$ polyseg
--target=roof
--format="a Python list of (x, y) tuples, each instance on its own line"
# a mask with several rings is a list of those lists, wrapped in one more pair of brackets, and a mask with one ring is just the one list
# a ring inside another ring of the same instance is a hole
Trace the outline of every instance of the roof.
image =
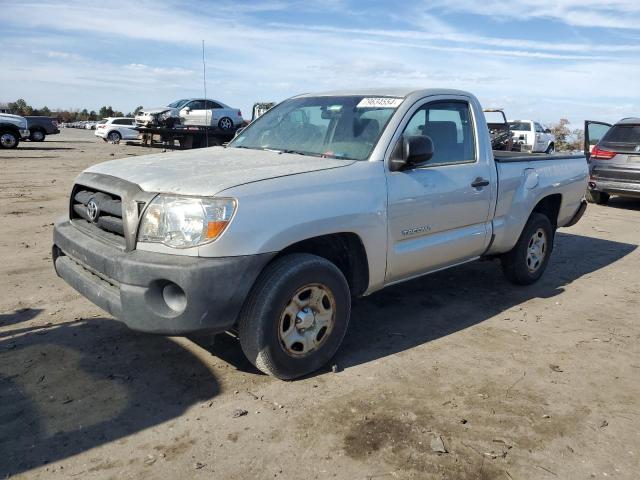
[(398, 97), (405, 98), (412, 94), (417, 94), (421, 96), (438, 95), (469, 95), (469, 93), (461, 90), (435, 88), (423, 89), (407, 87), (385, 87), (381, 88), (367, 88), (349, 89), (319, 92), (312, 92), (299, 95), (300, 96), (365, 96)]
[(628, 117), (622, 119), (616, 123), (616, 125), (635, 124), (640, 124), (640, 118), (636, 117)]

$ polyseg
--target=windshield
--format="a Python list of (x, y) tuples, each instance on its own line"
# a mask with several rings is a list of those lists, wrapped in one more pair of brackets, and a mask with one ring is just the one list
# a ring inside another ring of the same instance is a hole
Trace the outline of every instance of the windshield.
[(530, 131), (531, 129), (531, 123), (529, 122), (511, 122), (509, 125), (509, 129), (515, 131)]
[(188, 102), (189, 102), (189, 99), (182, 99), (169, 104), (167, 107), (176, 108), (180, 108)]
[(266, 149), (315, 156), (361, 160), (368, 159), (385, 126), (403, 99), (387, 97), (343, 96), (324, 96), (296, 98), (288, 100), (271, 109), (251, 124), (228, 145), (237, 148)]

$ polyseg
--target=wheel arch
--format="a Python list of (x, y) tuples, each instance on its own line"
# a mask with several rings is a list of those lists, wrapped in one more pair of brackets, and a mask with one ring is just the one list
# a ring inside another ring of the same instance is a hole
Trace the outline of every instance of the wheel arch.
[(351, 232), (341, 232), (311, 237), (294, 243), (281, 250), (271, 261), (292, 253), (307, 253), (319, 256), (335, 264), (346, 278), (353, 296), (362, 295), (367, 289), (369, 285), (369, 270), (368, 257), (365, 246), (358, 234)]
[(554, 193), (546, 196), (539, 200), (528, 217), (530, 217), (532, 213), (539, 213), (544, 214), (548, 218), (552, 225), (554, 230), (557, 228), (560, 209), (562, 202), (562, 194), (558, 193)]

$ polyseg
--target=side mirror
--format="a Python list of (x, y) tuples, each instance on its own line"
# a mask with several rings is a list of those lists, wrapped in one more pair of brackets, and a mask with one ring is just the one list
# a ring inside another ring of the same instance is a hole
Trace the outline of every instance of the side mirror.
[(397, 171), (407, 168), (411, 168), (419, 166), (427, 162), (433, 157), (434, 151), (433, 142), (429, 136), (421, 135), (416, 136), (405, 136), (401, 137), (393, 151), (391, 157), (390, 170)]
[(191, 109), (191, 108), (187, 106), (185, 107), (184, 107), (182, 111), (187, 114), (189, 114), (189, 113)]
[(546, 129), (545, 128), (544, 133), (549, 134), (551, 133), (551, 130), (550, 129)]

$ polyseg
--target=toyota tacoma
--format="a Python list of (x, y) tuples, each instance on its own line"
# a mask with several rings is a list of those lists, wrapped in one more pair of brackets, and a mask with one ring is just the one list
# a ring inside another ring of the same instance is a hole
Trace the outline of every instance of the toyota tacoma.
[(411, 90), (348, 91), (296, 96), (278, 104), (244, 129), (225, 147), (202, 149), (124, 159), (93, 165), (78, 176), (71, 192), (68, 211), (54, 226), (53, 258), (57, 274), (83, 295), (135, 330), (176, 336), (201, 331), (237, 333), (243, 352), (258, 369), (282, 379), (296, 378), (321, 368), (336, 353), (348, 327), (352, 298), (367, 295), (390, 285), (482, 258), (500, 259), (507, 279), (522, 286), (539, 280), (551, 257), (556, 229), (576, 223), (584, 212), (588, 170), (584, 156), (521, 155), (508, 152), (494, 152), (481, 105), (473, 95), (462, 91), (441, 89)]

